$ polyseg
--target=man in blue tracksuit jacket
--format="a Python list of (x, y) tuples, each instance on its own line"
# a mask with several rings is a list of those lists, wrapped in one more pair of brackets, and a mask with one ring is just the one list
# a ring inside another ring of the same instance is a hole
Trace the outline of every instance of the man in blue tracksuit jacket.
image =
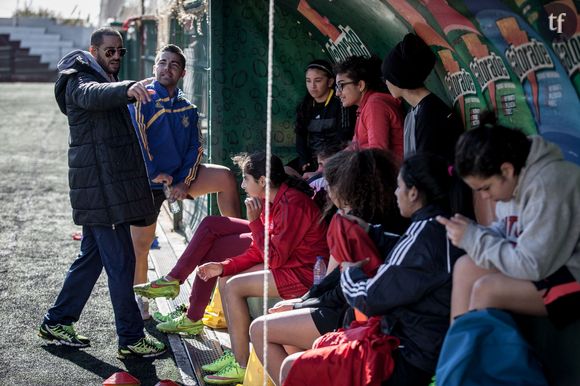
[[(163, 183), (171, 187), (170, 198), (177, 200), (199, 196), (214, 192), (218, 193), (218, 205), (223, 215), (234, 217), (240, 217), (240, 207), (236, 181), (233, 174), (228, 168), (218, 165), (202, 164), (203, 150), (201, 136), (198, 126), (198, 114), (197, 109), (177, 86), (178, 81), (185, 76), (186, 59), (182, 50), (174, 45), (168, 45), (160, 49), (156, 57), (154, 68), (155, 80), (147, 86), (152, 101), (145, 103), (138, 102), (130, 107), (131, 117), (141, 145), (154, 198), (156, 210), (155, 220), (165, 198), (163, 191)], [(155, 234), (155, 222), (149, 226), (143, 227), (133, 226), (131, 230), (136, 257), (136, 268), (134, 285), (147, 282), (147, 256)], [(144, 299), (138, 299), (143, 319), (149, 319), (148, 306)]]
[(153, 101), (145, 104), (137, 103), (130, 109), (134, 126), (137, 128), (147, 167), (152, 189), (157, 190), (162, 189), (162, 183), (171, 179), (174, 185), (181, 184), (190, 185), (195, 178), (203, 153), (198, 125), (198, 117), (197, 108), (186, 99), (182, 91), (177, 88), (171, 96), (168, 90), (157, 80), (147, 87)]

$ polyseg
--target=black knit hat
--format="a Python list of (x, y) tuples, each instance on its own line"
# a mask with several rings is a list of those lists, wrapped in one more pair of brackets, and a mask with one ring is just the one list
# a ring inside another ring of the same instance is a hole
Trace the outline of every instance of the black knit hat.
[(317, 69), (326, 72), (330, 78), (334, 78), (334, 74), (332, 68), (332, 66), (328, 61), (324, 60), (313, 60), (313, 61), (309, 63), (305, 69), (305, 72), (309, 70), (310, 69)]
[(421, 87), (435, 64), (435, 55), (422, 39), (413, 33), (409, 33), (386, 55), (381, 67), (383, 78), (398, 87), (405, 89), (415, 89)]

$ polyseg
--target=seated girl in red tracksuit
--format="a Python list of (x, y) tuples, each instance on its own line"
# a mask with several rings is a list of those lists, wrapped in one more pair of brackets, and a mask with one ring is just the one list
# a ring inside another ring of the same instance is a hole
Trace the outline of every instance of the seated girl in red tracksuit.
[[(322, 386), (334, 384), (330, 379), (340, 379), (343, 385), (380, 385), (398, 386), (403, 385), (423, 386), (430, 383), (445, 334), (449, 324), (451, 285), (451, 272), (454, 262), (464, 253), (448, 241), (444, 227), (435, 220), (436, 216), (449, 216), (449, 177), (446, 163), (442, 158), (425, 154), (417, 154), (405, 160), (399, 174), (396, 195), (401, 215), (413, 221), (405, 233), (389, 251), (384, 263), (378, 269), (374, 277), (370, 278), (357, 263), (346, 262), (342, 264), (341, 285), (346, 302), (373, 319), (366, 325), (373, 325), (376, 329), (372, 341), (348, 340), (348, 329), (343, 336), (347, 341), (338, 345), (323, 345), (327, 334), (315, 342), (315, 349), (289, 356), (282, 365), (281, 375), (285, 386), (312, 384)], [(369, 234), (374, 241), (381, 242), (383, 232), (375, 226), (369, 226)], [(389, 345), (376, 344), (386, 335), (390, 335)], [(400, 340), (391, 354), (391, 342)]]
[(312, 285), (314, 264), (317, 256), (329, 256), (326, 241), (326, 224), (320, 221), (321, 212), (310, 197), (313, 192), (306, 182), (286, 175), (282, 161), (276, 156), (271, 156), (270, 197), (270, 224), (264, 224), (264, 204), (266, 188), (266, 153), (260, 152), (236, 157), (234, 161), (243, 172), (242, 188), (249, 194), (245, 202), (248, 220), (216, 216), (209, 216), (202, 221), (188, 246), (170, 273), (161, 279), (133, 287), (138, 295), (149, 297), (176, 297), (179, 292), (179, 287), (197, 267), (197, 275), (194, 279), (187, 312), (171, 319), (159, 314), (154, 315), (155, 319), (165, 320), (156, 327), (162, 332), (196, 334), (203, 329), (202, 318), (218, 276), (221, 276), (219, 284), (234, 355), (228, 351), (222, 358), (208, 366), (204, 366), (204, 370), (217, 373), (204, 378), (207, 383), (222, 383), (226, 380), (242, 383), (249, 354), (249, 338), (248, 331), (250, 319), (246, 301), (247, 297), (263, 295), (264, 226), (269, 225), (269, 265), (268, 269), (269, 291), (268, 296), (288, 299), (303, 295)]
[(342, 151), (326, 160), (324, 168), (324, 178), (328, 181), (327, 193), (340, 212), (333, 216), (328, 229), (327, 238), (331, 255), (326, 277), (320, 284), (313, 286), (307, 294), (301, 298), (281, 301), (269, 310), (269, 314), (256, 319), (249, 328), (252, 344), (259, 358), (263, 361), (263, 328), (266, 321), (268, 326), (267, 347), (268, 356), (267, 369), (268, 373), (277, 384), (281, 364), (288, 354), (311, 348), (315, 339), (326, 333), (341, 327), (349, 307), (341, 293), (339, 266), (342, 261), (354, 261), (368, 258), (370, 262), (364, 266), (369, 275), (373, 274), (383, 261), (383, 257), (369, 238), (367, 243), (362, 243), (360, 239), (369, 237), (356, 222), (345, 217), (346, 213), (373, 222), (383, 223), (387, 230), (402, 233), (404, 220), (398, 214), (394, 198), (398, 168), (392, 156), (382, 149), (367, 149), (359, 151)]

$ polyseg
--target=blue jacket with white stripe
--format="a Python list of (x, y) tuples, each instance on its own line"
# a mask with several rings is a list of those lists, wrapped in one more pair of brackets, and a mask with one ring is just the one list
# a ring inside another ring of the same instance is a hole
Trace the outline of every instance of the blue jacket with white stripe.
[(203, 150), (200, 131), (198, 127), (198, 115), (197, 108), (186, 99), (182, 91), (177, 88), (175, 98), (169, 97), (166, 87), (155, 81), (146, 87), (151, 93), (151, 101), (147, 103), (136, 103), (130, 106), (131, 117), (139, 138), (146, 164), (151, 187), (157, 189), (161, 188), (161, 184), (155, 184), (151, 181), (162, 172), (173, 176), (173, 185), (184, 181), (188, 186), (195, 179), (203, 154)]
[[(341, 285), (346, 301), (369, 316), (383, 315), (382, 332), (398, 337), (401, 341), (401, 354), (411, 364), (427, 372), (434, 372), (439, 352), (449, 324), (451, 288), (451, 275), (453, 264), (464, 252), (454, 246), (447, 240), (445, 228), (434, 219), (438, 215), (448, 216), (444, 211), (432, 204), (415, 212), (411, 218), (412, 222), (406, 232), (390, 250), (384, 264), (380, 266), (376, 275), (371, 279), (359, 268), (352, 267), (343, 271), (341, 277)], [(372, 238), (375, 232), (369, 232)]]

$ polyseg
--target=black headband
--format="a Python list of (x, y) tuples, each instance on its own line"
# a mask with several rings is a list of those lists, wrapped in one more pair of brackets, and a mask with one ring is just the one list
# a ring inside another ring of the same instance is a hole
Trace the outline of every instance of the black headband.
[(309, 70), (310, 69), (318, 69), (323, 71), (327, 73), (330, 77), (334, 77), (334, 73), (332, 72), (331, 68), (324, 64), (317, 62), (316, 62), (308, 64), (305, 70), (305, 72)]

